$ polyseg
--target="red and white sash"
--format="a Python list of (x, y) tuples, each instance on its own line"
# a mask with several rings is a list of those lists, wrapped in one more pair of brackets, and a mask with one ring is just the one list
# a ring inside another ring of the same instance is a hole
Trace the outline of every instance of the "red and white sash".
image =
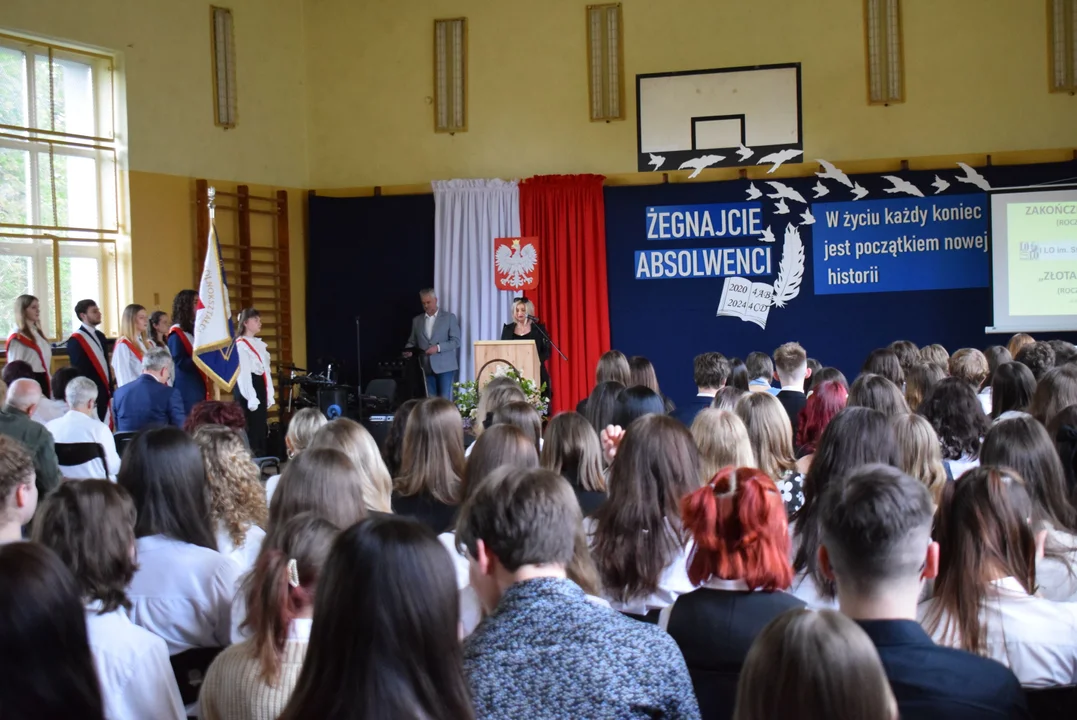
[[(188, 355), (193, 359), (193, 347), (192, 342), (187, 333), (178, 325), (173, 325), (170, 329), (169, 336), (174, 334), (178, 336)], [(202, 378), (206, 393), (206, 400), (210, 399), (210, 384), (204, 372), (199, 369), (199, 373)]]
[(97, 351), (91, 344), (84, 334), (76, 330), (71, 337), (78, 342), (89, 359), (94, 369), (106, 387), (110, 385), (110, 374), (106, 368), (102, 363)]
[(117, 341), (118, 344), (122, 344), (128, 348), (140, 363), (143, 359), (144, 352), (137, 343), (133, 343), (127, 338), (121, 336)]
[(5, 345), (5, 351), (9, 353), (12, 342), (17, 342), (32, 350), (38, 357), (44, 370), (45, 380), (45, 392), (51, 399), (51, 384), (50, 369), (46, 362), (42, 351), (36, 340), (16, 331), (9, 336)]
[(262, 375), (265, 383), (267, 404), (272, 396), (272, 389), (270, 376), (269, 376), (267, 364), (265, 360), (246, 337), (239, 337), (236, 342), (242, 342), (248, 347), (255, 357), (257, 357), (263, 366), (263, 371)]

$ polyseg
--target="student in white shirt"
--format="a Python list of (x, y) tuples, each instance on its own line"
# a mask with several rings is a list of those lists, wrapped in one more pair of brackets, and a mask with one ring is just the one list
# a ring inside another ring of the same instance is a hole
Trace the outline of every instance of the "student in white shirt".
[(616, 460), (611, 467), (608, 498), (591, 517), (584, 521), (604, 595), (614, 609), (636, 616), (654, 614), (694, 587), (687, 576), (686, 563), (692, 547), (682, 528), (680, 500), (699, 486), (699, 454), (691, 435), (679, 421), (664, 415), (646, 415), (634, 421), (623, 433), (607, 434), (607, 445), (614, 444)]
[(934, 536), (940, 547), (939, 568), (932, 598), (920, 606), (919, 618), (936, 643), (989, 657), (1011, 668), (1023, 686), (1036, 688), (1077, 684), (1077, 604), (1058, 603), (1036, 596), (1035, 558), (1043, 536), (1036, 525), (1036, 511), (1024, 481), (1018, 476), (990, 465), (967, 472), (958, 482), (948, 485), (936, 517)]
[(56, 444), (81, 443), (98, 443), (105, 453), (105, 467), (98, 458), (75, 466), (60, 466), (63, 477), (67, 479), (114, 479), (120, 468), (120, 458), (117, 452), (113, 435), (107, 426), (98, 419), (97, 406), (98, 387), (90, 378), (75, 377), (65, 387), (65, 397), (70, 410), (62, 417), (50, 422), (46, 425)]
[(209, 493), (199, 446), (179, 428), (163, 427), (142, 432), (127, 448), (117, 482), (129, 491), (137, 508), (136, 541), (139, 566), (128, 591), (132, 604), (130, 615), (133, 621), (165, 639), (171, 656), (195, 648), (223, 647), (229, 644), (231, 604), (239, 574), (238, 564), (218, 552), (208, 504)]
[(19, 542), (0, 546), (0, 646), (3, 656), (3, 670), (0, 674), (0, 696), (4, 720), (37, 720), (47, 718), (78, 718), (82, 720), (105, 720), (102, 692), (87, 636), (86, 618), (78, 584), (55, 552), (37, 543)]
[(0, 434), (0, 546), (6, 544), (22, 540), (22, 528), (28, 524), (35, 513), (38, 503), (38, 491), (33, 460), (23, 444), (12, 438)]
[(120, 332), (113, 349), (111, 364), (115, 374), (116, 386), (120, 387), (137, 379), (143, 372), (142, 361), (145, 353), (154, 346), (148, 335), (149, 318), (145, 307), (132, 303), (124, 309), (121, 320)]
[(239, 374), (234, 393), (236, 402), (242, 407), (247, 421), (246, 428), (254, 457), (264, 457), (268, 430), (268, 408), (275, 404), (270, 355), (266, 343), (257, 336), (263, 326), (259, 311), (254, 308), (245, 308), (239, 316), (239, 335), (235, 341), (239, 359)]
[(215, 529), (218, 551), (237, 563), (241, 573), (245, 573), (253, 567), (260, 551), (268, 519), (268, 512), (258, 467), (253, 463), (250, 452), (240, 436), (228, 428), (218, 425), (204, 425), (195, 430), (194, 439), (201, 449), (210, 493), (210, 517)]
[(129, 495), (122, 487), (103, 480), (88, 480), (78, 483), (64, 483), (45, 501), (34, 527), (34, 540), (54, 550), (74, 574), (86, 607), (86, 623), (108, 720), (140, 720), (144, 718), (183, 720), (186, 716), (169, 659), (167, 646), (161, 638), (131, 622), (125, 611), (129, 605), (126, 590), (138, 567), (134, 555), (135, 508)]
[(14, 302), (15, 327), (8, 337), (6, 344), (6, 361), (21, 360), (29, 364), (36, 380), (41, 387), (44, 397), (51, 397), (51, 363), (52, 355), (51, 344), (45, 336), (40, 324), (40, 304), (37, 298), (31, 295), (19, 295)]
[(1036, 560), (1036, 578), (1039, 595), (1053, 601), (1077, 603), (1077, 511), (1068, 499), (1067, 483), (1059, 455), (1047, 432), (1040, 423), (1028, 415), (1023, 414), (997, 422), (986, 435), (981, 453), (984, 464), (1012, 469), (1025, 481), (1045, 533), (1044, 552)]

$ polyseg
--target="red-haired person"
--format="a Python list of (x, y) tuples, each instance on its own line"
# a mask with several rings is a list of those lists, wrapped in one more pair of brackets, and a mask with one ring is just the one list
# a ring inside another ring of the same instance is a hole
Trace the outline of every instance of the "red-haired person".
[(794, 443), (798, 460), (798, 471), (804, 475), (810, 468), (811, 460), (822, 434), (833, 417), (846, 406), (848, 398), (848, 389), (838, 380), (830, 380), (822, 383), (809, 395), (805, 406), (798, 415), (796, 439)]
[(706, 485), (682, 499), (683, 527), (695, 541), (695, 549), (690, 557), (687, 570), (690, 581), (701, 588), (681, 596), (660, 613), (659, 625), (668, 631), (683, 652), (693, 683), (703, 718), (732, 718), (740, 670), (755, 638), (770, 621), (788, 610), (805, 607), (803, 602), (787, 592), (794, 574), (789, 560), (790, 543), (784, 502), (774, 482), (759, 469), (725, 467)]

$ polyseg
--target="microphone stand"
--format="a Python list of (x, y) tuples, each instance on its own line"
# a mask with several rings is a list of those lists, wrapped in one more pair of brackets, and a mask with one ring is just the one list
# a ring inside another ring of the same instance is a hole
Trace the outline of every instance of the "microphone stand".
[(543, 326), (541, 322), (536, 318), (529, 316), (529, 318), (542, 335), (558, 353), (564, 361), (568, 362), (568, 359), (560, 349), (554, 342)]

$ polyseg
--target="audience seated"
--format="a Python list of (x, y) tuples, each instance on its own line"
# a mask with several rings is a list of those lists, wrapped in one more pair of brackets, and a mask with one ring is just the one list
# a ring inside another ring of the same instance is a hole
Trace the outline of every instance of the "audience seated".
[[(420, 399), (409, 399), (402, 404), (393, 412), (393, 420), (383, 444), (383, 458), (391, 479), (399, 474), (402, 463), (403, 444), (407, 421), (412, 411), (419, 403)], [(298, 414), (291, 419), (293, 424)], [(291, 449), (288, 454), (291, 458)]]
[(537, 410), (529, 403), (525, 401), (515, 401), (500, 406), (493, 411), (491, 425), (507, 424), (516, 427), (523, 431), (528, 438), (532, 442), (537, 454), (541, 452), (542, 446), (542, 420)]
[(301, 513), (310, 512), (344, 530), (369, 515), (361, 490), (366, 483), (361, 470), (340, 450), (328, 448), (309, 448), (286, 465), (274, 496), (275, 500), (270, 507), (268, 532), (272, 532), (276, 526)]
[[(917, 412), (922, 404), (924, 399), (941, 380), (946, 377), (946, 373), (940, 366), (930, 363), (920, 362), (905, 371), (906, 382), (905, 389), (905, 399), (909, 412)], [(988, 392), (984, 409), (985, 413), (990, 413), (990, 393)], [(982, 394), (978, 396), (983, 405), (986, 397)]]
[[(72, 367), (63, 367), (53, 373), (50, 385), (52, 397), (43, 397), (32, 416), (33, 420), (42, 424), (47, 424), (52, 421), (62, 417), (67, 413), (70, 407), (65, 395), (68, 384), (75, 378), (79, 377), (78, 370)], [(95, 417), (99, 417), (95, 412)]]
[(60, 483), (61, 476), (56, 456), (53, 437), (43, 425), (33, 421), (31, 416), (42, 396), (40, 385), (34, 379), (20, 378), (9, 384), (5, 403), (0, 412), (0, 435), (8, 437), (22, 444), (34, 459), (34, 468), (37, 491), (42, 498)]
[[(318, 431), (328, 423), (327, 419), (320, 409), (311, 407), (298, 410), (290, 419), (285, 437), (285, 445), (287, 456), (289, 460), (295, 457), (309, 446)], [(271, 503), (273, 494), (280, 479), (281, 475), (275, 475), (268, 478), (265, 487), (267, 505)], [(397, 420), (402, 416), (399, 409), (394, 417), (393, 429), (397, 424)], [(406, 416), (401, 422), (401, 434), (405, 420)]]
[(805, 406), (798, 415), (797, 436), (794, 445), (798, 457), (797, 468), (801, 474), (806, 474), (809, 469), (813, 455), (824, 430), (835, 415), (846, 407), (848, 399), (848, 388), (837, 379), (824, 381), (817, 379), (812, 393), (808, 396)]
[(648, 388), (641, 386), (632, 386), (621, 391), (618, 396), (612, 424), (623, 428), (627, 427), (637, 418), (650, 414), (665, 415), (665, 406), (660, 396)]
[(812, 373), (813, 388), (819, 388), (822, 383), (830, 381), (838, 381), (848, 392), (849, 384), (847, 378), (841, 371), (833, 367), (823, 367), (816, 373)]
[(950, 354), (945, 347), (939, 344), (933, 344), (921, 348), (920, 354), (923, 361), (939, 366), (944, 372), (948, 374)]
[(983, 464), (1010, 469), (1021, 477), (1032, 499), (1038, 524), (1045, 537), (1036, 562), (1036, 580), (1040, 595), (1051, 600), (1077, 603), (1077, 511), (1070, 501), (1072, 494), (1066, 484), (1065, 475), (1059, 456), (1046, 430), (1028, 415), (1000, 421), (987, 433), (981, 455)]
[(247, 440), (246, 431), (246, 418), (240, 405), (236, 403), (211, 400), (205, 400), (195, 403), (192, 407), (183, 424), (183, 429), (192, 434), (200, 427), (204, 425), (218, 425), (227, 427), (243, 437), (246, 444)]
[(183, 428), (186, 418), (182, 398), (178, 390), (167, 384), (172, 373), (172, 356), (166, 348), (153, 348), (146, 352), (142, 360), (143, 374), (137, 379), (115, 390), (113, 398), (113, 410), (117, 432), (136, 432), (148, 427), (168, 425)]
[(609, 381), (596, 384), (581, 410), (576, 411), (585, 417), (596, 433), (600, 433), (607, 427), (613, 424), (616, 411), (618, 397), (625, 388), (620, 382)]
[(0, 545), (20, 541), (23, 537), (23, 528), (29, 524), (36, 511), (39, 498), (39, 492), (35, 479), (35, 473), (33, 461), (25, 446), (11, 438), (0, 435)]
[(735, 412), (737, 404), (743, 396), (748, 393), (735, 387), (726, 386), (717, 392), (712, 401), (709, 409), (726, 410), (724, 411)]
[(364, 502), (370, 512), (391, 513), (392, 480), (377, 447), (376, 441), (366, 428), (359, 423), (349, 418), (336, 418), (320, 429), (309, 444), (310, 448), (332, 448), (344, 452), (359, 470), (364, 482), (362, 490)]
[(896, 353), (889, 349), (880, 348), (873, 351), (869, 354), (861, 369), (861, 375), (873, 374), (884, 377), (900, 389), (904, 387), (905, 379), (903, 369)]
[(670, 414), (677, 408), (672, 400), (663, 394), (660, 388), (655, 368), (648, 358), (640, 356), (634, 356), (629, 359), (630, 373), (630, 379), (629, 386), (641, 386), (646, 387), (654, 392), (663, 400), (665, 413)]
[(1049, 437), (1054, 440), (1057, 449), (1061, 460), (1069, 496), (1070, 504), (1077, 508), (1077, 404), (1068, 407), (1057, 413), (1048, 428)]
[(983, 351), (988, 364), (988, 375), (982, 384), (982, 389), (979, 394), (985, 413), (991, 415), (991, 406), (992, 390), (991, 390), (996, 372), (1000, 366), (1012, 362), (1013, 358), (1005, 347), (998, 345), (991, 345)]
[(1016, 357), (1021, 350), (1029, 345), (1033, 344), (1035, 341), (1033, 337), (1026, 333), (1018, 333), (1011, 338), (1008, 344), (1007, 348), (1012, 358), (1016, 359)]
[(661, 611), (659, 625), (667, 630), (680, 647), (692, 678), (702, 717), (711, 720), (732, 718), (739, 674), (752, 642), (765, 625), (786, 610), (804, 607), (804, 603), (787, 592), (793, 577), (789, 561), (790, 544), (784, 503), (773, 481), (763, 473), (750, 467), (726, 467), (704, 486), (682, 499), (682, 512), (685, 530), (693, 537), (696, 549), (689, 560), (688, 577), (699, 588), (680, 597)]
[(145, 431), (135, 438), (126, 450), (117, 482), (131, 494), (137, 513), (135, 532), (139, 566), (128, 590), (131, 606), (129, 614), (134, 622), (164, 639), (171, 655), (195, 648), (226, 647), (230, 637), (230, 608), (240, 571), (237, 564), (218, 552), (214, 528), (210, 518), (209, 491), (199, 446), (179, 428), (164, 427)]
[(106, 717), (101, 688), (89, 642), (81, 587), (55, 553), (38, 543), (18, 542), (0, 546), (0, 645), (3, 655), (3, 670), (0, 674), (0, 703), (4, 720), (34, 720), (57, 719), (102, 720)]
[(672, 415), (678, 419), (687, 427), (691, 426), (696, 414), (702, 410), (710, 407), (715, 396), (726, 385), (731, 373), (731, 366), (729, 362), (720, 352), (708, 352), (695, 356), (693, 363), (693, 377), (697, 390), (697, 395), (685, 405), (677, 408)]
[(1026, 365), (1032, 372), (1037, 382), (1042, 378), (1044, 374), (1055, 366), (1055, 352), (1049, 343), (1041, 341), (1036, 341), (1027, 345), (1014, 355), (1014, 361)]
[(774, 374), (774, 364), (770, 357), (764, 352), (755, 351), (748, 354), (745, 364), (749, 379), (749, 392), (767, 392), (774, 395), (778, 395), (779, 389), (772, 386)]
[(920, 481), (928, 490), (936, 507), (940, 503), (942, 492), (948, 480), (945, 467), (942, 460), (941, 447), (936, 434), (929, 422), (921, 416), (913, 414), (905, 414), (891, 417), (890, 422), (899, 454), (898, 468), (912, 477)]
[(835, 592), (833, 582), (823, 574), (818, 564), (818, 551), (820, 544), (821, 499), (830, 485), (840, 485), (846, 476), (859, 466), (871, 463), (897, 465), (900, 454), (887, 418), (879, 411), (868, 408), (845, 408), (834, 417), (823, 433), (804, 484), (805, 492), (805, 504), (792, 519), (795, 526), (793, 533), (794, 552), (793, 567), (796, 576), (793, 586), (793, 593), (814, 609), (836, 608)]
[(807, 362), (806, 352), (798, 343), (790, 342), (782, 345), (774, 353), (773, 358), (776, 371), (781, 387), (777, 397), (786, 411), (792, 428), (791, 438), (796, 437), (798, 416), (806, 403), (805, 382), (811, 375)]
[(949, 476), (957, 480), (966, 471), (978, 465), (980, 444), (988, 426), (988, 419), (983, 411), (974, 389), (965, 381), (951, 377), (941, 380), (926, 398), (919, 411), (932, 425), (941, 443), (944, 462)]
[(532, 439), (527, 432), (514, 425), (505, 423), (492, 425), (474, 444), (475, 449), (467, 461), (462, 480), (462, 497), (466, 497), (482, 480), (498, 468), (507, 465), (527, 469), (539, 467), (539, 457)]
[(997, 421), (998, 419), (1028, 412), (1036, 387), (1036, 382), (1030, 370), (1024, 364), (1011, 362), (999, 366), (993, 375), (991, 393), (992, 406), (990, 414), (991, 419)]
[(727, 385), (737, 388), (745, 392), (749, 392), (749, 374), (745, 362), (740, 358), (735, 357), (730, 359), (731, 372)]
[(241, 590), (247, 611), (244, 627), (251, 637), (226, 649), (215, 659), (206, 676), (200, 699), (203, 720), (275, 720), (287, 704), (300, 673), (308, 647), (318, 581), (339, 528), (329, 522), (310, 513), (301, 513), (290, 519), (267, 536), (252, 573), (244, 579)]
[(194, 434), (194, 439), (201, 450), (210, 497), (210, 519), (214, 530), (218, 551), (235, 562), (242, 574), (250, 570), (258, 556), (268, 519), (265, 493), (260, 481), (260, 472), (252, 460), (250, 452), (240, 438), (230, 429), (217, 425), (202, 425)]
[(438, 534), (445, 531), (452, 525), (457, 506), (461, 498), (461, 481), (464, 469), (464, 457), (462, 427), (459, 411), (451, 402), (443, 398), (428, 398), (416, 407), (409, 418), (405, 435), (403, 461), (400, 476), (394, 480), (395, 490), (392, 497), (392, 509), (396, 513), (417, 518)]
[(1077, 684), (1077, 604), (1055, 602), (1036, 596), (1036, 534), (1039, 529), (1030, 495), (1023, 480), (1011, 471), (986, 465), (968, 472), (959, 482), (948, 485), (936, 518), (934, 537), (939, 544), (939, 567), (932, 598), (920, 606), (920, 617), (925, 628), (937, 643), (988, 657), (1010, 667), (1023, 686), (1034, 688)]
[(1028, 412), (1045, 426), (1049, 425), (1056, 414), (1064, 408), (1077, 403), (1077, 365), (1067, 365), (1049, 370), (1039, 379), (1029, 407)]
[(792, 442), (792, 429), (787, 415), (779, 400), (767, 393), (748, 393), (738, 402), (736, 412), (746, 426), (755, 459), (755, 465), (774, 481), (785, 504), (787, 514), (792, 515), (804, 504), (803, 477), (798, 470)]
[(875, 645), (897, 701), (901, 717), (935, 720), (1026, 717), (1024, 698), (1014, 674), (996, 662), (961, 651), (935, 645), (916, 620), (918, 599), (925, 579), (934, 578), (939, 567), (939, 545), (930, 538), (935, 504), (924, 484), (894, 468), (870, 464), (853, 472), (842, 484), (831, 484), (822, 500), (820, 563), (823, 573), (835, 581), (841, 612), (859, 623)]
[(697, 414), (690, 430), (700, 455), (700, 482), (705, 485), (722, 469), (728, 467), (756, 467), (756, 461), (747, 427), (737, 414), (728, 410), (707, 409)]
[(694, 588), (687, 577), (685, 564), (691, 548), (681, 524), (680, 500), (699, 486), (699, 455), (691, 436), (679, 422), (664, 415), (647, 415), (630, 424), (616, 448), (616, 460), (611, 467), (608, 498), (585, 523), (605, 597), (617, 610), (657, 621), (657, 611), (669, 604), (679, 595)]
[[(490, 615), (464, 643), (464, 662), (477, 718), (497, 720), (533, 717), (616, 718), (636, 716), (645, 707), (649, 716), (675, 719), (700, 717), (684, 659), (670, 636), (657, 628), (635, 622), (588, 600), (582, 590), (565, 575), (574, 553), (573, 535), (580, 522), (579, 507), (567, 482), (551, 471), (504, 468), (486, 479), (462, 505), (456, 541), (471, 563), (473, 583)], [(631, 444), (635, 428), (676, 427), (674, 421), (659, 415), (638, 419), (629, 430), (624, 443)]]
[(851, 407), (867, 407), (877, 410), (888, 417), (909, 413), (909, 408), (905, 396), (900, 387), (884, 376), (876, 374), (864, 373), (857, 378), (849, 390), (847, 405)]
[(1074, 362), (1077, 358), (1077, 347), (1073, 344), (1060, 339), (1054, 339), (1047, 342), (1055, 353), (1055, 367), (1059, 367)]
[[(48, 547), (57, 554), (76, 579), (85, 608), (87, 633), (99, 678), (107, 717), (128, 719), (151, 718), (182, 720), (186, 717), (165, 641), (151, 632), (132, 623), (125, 612), (130, 606), (126, 591), (138, 567), (132, 551), (135, 541), (136, 512), (130, 496), (123, 488), (105, 480), (86, 480), (78, 483), (63, 483), (43, 504), (34, 525), (34, 541)], [(96, 385), (86, 378), (78, 378), (85, 380), (96, 391)]]
[[(477, 439), (488, 428), (492, 425), (494, 412), (499, 408), (512, 402), (526, 402), (527, 398), (521, 387), (512, 378), (502, 376), (492, 378), (482, 390), (471, 429), (471, 433)], [(470, 454), (472, 445), (465, 450), (465, 458)]]
[(117, 452), (114, 437), (107, 425), (99, 420), (97, 405), (98, 387), (91, 379), (83, 377), (74, 377), (65, 387), (66, 404), (70, 408), (65, 415), (48, 423), (46, 426), (56, 444), (83, 443), (94, 443), (99, 445), (104, 455), (104, 461), (97, 459), (77, 465), (59, 466), (64, 479), (115, 479), (120, 467), (120, 458)]
[[(67, 410), (63, 402), (63, 394), (58, 395), (59, 404), (42, 394), (41, 400), (36, 404), (30, 415), (32, 420), (43, 425), (52, 420), (62, 416)], [(6, 393), (7, 389), (18, 379), (30, 379), (37, 382), (37, 376), (28, 362), (21, 360), (9, 360), (3, 367), (2, 375)], [(60, 377), (65, 377), (69, 380), (71, 374), (65, 373)], [(55, 385), (53, 385), (53, 392), (56, 392)], [(62, 368), (58, 373), (66, 369)]]
[(916, 365), (923, 362), (917, 345), (911, 341), (907, 340), (898, 340), (891, 343), (887, 348), (897, 356), (900, 366), (907, 380), (909, 370)]
[(5, 385), (9, 386), (19, 379), (33, 379), (34, 375), (32, 368), (28, 362), (21, 360), (8, 360), (4, 365), (0, 375)]
[(870, 639), (856, 624), (838, 612), (791, 610), (775, 619), (760, 633), (747, 657), (740, 677), (734, 720), (839, 720), (867, 719), (898, 720), (898, 709), (877, 652)]
[(603, 469), (602, 449), (598, 436), (584, 417), (578, 413), (566, 412), (554, 416), (547, 425), (541, 457), (541, 466), (563, 476), (572, 487), (584, 516), (591, 516), (607, 498), (607, 484)]
[(370, 718), (422, 718), (430, 720), (471, 720), (474, 715), (462, 666), (462, 652), (457, 633), (458, 613), (457, 588), (449, 555), (427, 527), (409, 519), (380, 515), (353, 526), (336, 539), (325, 564), (316, 597), (308, 650), (292, 696), (279, 718), (286, 720), (341, 717)]

